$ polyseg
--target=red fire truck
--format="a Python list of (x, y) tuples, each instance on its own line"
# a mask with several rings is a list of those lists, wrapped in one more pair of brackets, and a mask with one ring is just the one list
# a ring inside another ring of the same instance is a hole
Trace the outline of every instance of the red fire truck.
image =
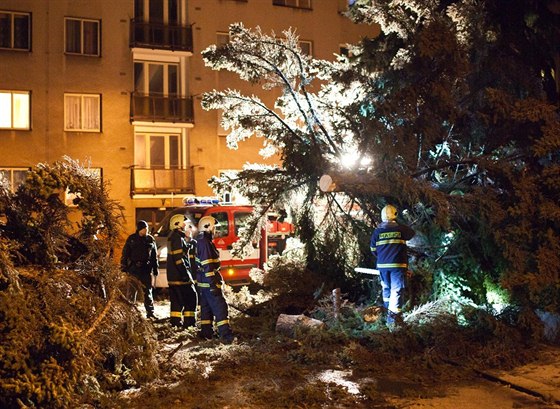
[(243, 259), (232, 256), (233, 243), (239, 239), (239, 231), (245, 227), (247, 219), (253, 210), (252, 206), (246, 205), (220, 204), (217, 199), (209, 198), (189, 198), (183, 200), (184, 205), (170, 211), (155, 230), (154, 235), (158, 246), (159, 272), (155, 282), (155, 287), (167, 287), (166, 265), (167, 255), (166, 241), (170, 232), (169, 225), (169, 219), (176, 214), (183, 214), (196, 223), (204, 216), (213, 216), (218, 222), (215, 232), (213, 241), (220, 253), (221, 267), (221, 273), (227, 283), (231, 285), (241, 285), (250, 283), (249, 271), (253, 268), (261, 268), (266, 261), (269, 254), (281, 254), (285, 247), (286, 240), (294, 231), (292, 223), (284, 222), (282, 215), (274, 213), (269, 214), (269, 221), (267, 227), (267, 234), (261, 234), (261, 239), (259, 243), (254, 243), (251, 254)]

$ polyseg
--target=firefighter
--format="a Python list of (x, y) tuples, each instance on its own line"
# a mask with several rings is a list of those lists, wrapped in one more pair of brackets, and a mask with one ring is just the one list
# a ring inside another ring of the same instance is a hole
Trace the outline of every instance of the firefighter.
[(198, 224), (199, 233), (197, 237), (197, 255), (199, 263), (199, 269), (197, 275), (197, 285), (199, 289), (201, 314), (200, 320), (201, 326), (201, 336), (206, 339), (211, 339), (213, 334), (213, 319), (217, 327), (220, 338), (224, 343), (231, 343), (234, 338), (229, 322), (228, 311), (228, 307), (222, 292), (223, 279), (220, 272), (220, 266), (219, 253), (212, 240), (217, 220), (210, 216), (206, 216), (201, 218)]
[(382, 209), (381, 216), (382, 222), (374, 231), (371, 238), (370, 245), (371, 250), (376, 260), (376, 268), (379, 269), (382, 289), (382, 294), (384, 305), (387, 310), (387, 324), (391, 327), (394, 323), (396, 318), (400, 317), (400, 313), (404, 302), (404, 296), (405, 280), (408, 269), (407, 241), (411, 239), (416, 233), (409, 227), (396, 222), (397, 214), (397, 209), (391, 205), (387, 205)]
[(193, 225), (187, 217), (181, 214), (178, 214), (171, 217), (170, 222), (170, 228), (171, 232), (167, 240), (167, 278), (169, 287), (170, 305), (170, 322), (173, 327), (184, 328), (194, 327), (196, 323), (196, 318), (195, 313), (198, 301), (197, 294), (193, 277), (195, 276), (195, 260), (196, 242), (189, 237), (184, 233), (187, 226), (192, 233)]
[[(139, 280), (142, 284), (144, 295), (144, 305), (146, 310), (147, 318), (156, 318), (154, 312), (153, 297), (152, 274), (157, 277), (158, 273), (157, 246), (154, 237), (148, 233), (148, 226), (147, 222), (143, 220), (138, 220), (136, 227), (136, 232), (130, 235), (127, 239), (124, 245), (120, 262), (122, 271), (130, 274)], [(136, 299), (136, 293), (133, 298)]]

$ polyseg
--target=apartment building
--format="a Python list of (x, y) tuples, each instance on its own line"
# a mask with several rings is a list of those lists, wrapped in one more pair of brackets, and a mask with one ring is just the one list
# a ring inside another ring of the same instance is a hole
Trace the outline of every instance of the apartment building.
[(0, 172), (9, 179), (14, 187), (23, 180), (27, 168), (41, 162), (51, 163), (66, 155), (90, 165), (92, 170), (109, 183), (110, 196), (124, 205), (127, 231), (133, 230), (136, 220), (142, 218), (154, 224), (163, 217), (167, 209), (181, 205), (183, 197), (213, 195), (206, 180), (224, 170), (241, 169), (246, 162), (263, 162), (258, 153), (263, 141), (254, 137), (234, 152), (226, 147), (226, 133), (219, 125), (219, 112), (205, 111), (200, 108), (201, 94), (214, 89), (235, 88), (258, 95), (267, 102), (273, 98), (257, 87), (242, 82), (230, 73), (213, 71), (204, 66), (200, 52), (210, 45), (227, 41), (228, 25), (240, 21), (248, 27), (260, 26), (264, 32), (279, 35), (291, 26), (298, 31), (301, 47), (316, 58), (332, 59), (345, 45), (379, 33), (378, 27), (354, 25), (339, 13), (346, 8), (347, 0), (0, 0)]

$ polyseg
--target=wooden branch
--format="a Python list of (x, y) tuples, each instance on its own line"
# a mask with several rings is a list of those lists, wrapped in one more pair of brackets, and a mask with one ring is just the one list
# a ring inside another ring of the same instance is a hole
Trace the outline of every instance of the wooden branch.
[(385, 183), (383, 183), (376, 177), (370, 174), (362, 174), (348, 172), (333, 174), (326, 174), (322, 176), (319, 181), (319, 187), (322, 192), (338, 192), (359, 191), (365, 193), (374, 193), (382, 196), (386, 196), (390, 194), (388, 187)]

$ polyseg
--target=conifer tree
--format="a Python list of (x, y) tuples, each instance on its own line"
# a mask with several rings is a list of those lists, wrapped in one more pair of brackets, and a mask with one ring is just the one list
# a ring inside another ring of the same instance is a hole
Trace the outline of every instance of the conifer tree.
[[(249, 137), (264, 137), (263, 155), (280, 154), (282, 167), (247, 165), (241, 173), (211, 180), (215, 190), (237, 188), (259, 207), (252, 224), (255, 228), (270, 206), (290, 202), (301, 238), (306, 244), (309, 267), (340, 281), (359, 263), (369, 263), (368, 239), (383, 204), (394, 203), (419, 234), (413, 250), (414, 269), (434, 277), (433, 295), (442, 295), (451, 282), (458, 295), (476, 303), (487, 303), (489, 290), (497, 286), (507, 290), (511, 303), (558, 311), (560, 256), (560, 123), (558, 115), (558, 90), (555, 74), (559, 34), (558, 13), (553, 2), (444, 0), (356, 0), (347, 15), (355, 21), (381, 25), (381, 35), (351, 47), (349, 57), (339, 56), (334, 62), (313, 59), (301, 54), (294, 31), (289, 30), (277, 36), (235, 24), (230, 27), (230, 43), (220, 47), (210, 46), (202, 55), (212, 69), (226, 69), (278, 96), (271, 107), (257, 97), (230, 90), (209, 92), (203, 98), (204, 109), (223, 109), (223, 126), (230, 131), (227, 140), (232, 149)], [(325, 173), (338, 176), (342, 191), (325, 193), (318, 188), (318, 179)]]

